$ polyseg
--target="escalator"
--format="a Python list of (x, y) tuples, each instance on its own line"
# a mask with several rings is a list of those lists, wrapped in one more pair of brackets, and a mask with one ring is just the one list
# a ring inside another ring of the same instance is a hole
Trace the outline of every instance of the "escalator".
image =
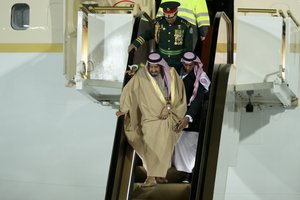
[[(199, 122), (201, 127), (200, 129), (197, 154), (192, 183), (188, 184), (179, 183), (183, 175), (174, 168), (170, 168), (167, 175), (168, 184), (159, 184), (154, 187), (142, 188), (138, 186), (146, 179), (145, 169), (141, 166), (141, 161), (127, 142), (123, 129), (124, 117), (119, 117), (117, 124), (108, 178), (105, 200), (121, 200), (130, 199), (134, 200), (141, 199), (187, 200), (202, 199), (208, 200), (213, 199), (214, 191), (214, 182), (215, 180), (219, 146), (221, 135), (221, 131), (227, 84), (231, 65), (233, 62), (233, 47), (231, 22), (223, 12), (216, 13), (213, 25), (208, 71), (208, 74), (211, 80), (211, 86), (209, 94), (202, 110), (202, 118)], [(220, 33), (225, 31), (220, 29), (221, 25), (225, 24), (226, 38), (224, 42), (226, 45), (226, 59), (218, 63), (216, 58), (218, 45), (220, 42)], [(136, 38), (140, 21), (137, 17), (134, 26), (132, 40)], [(128, 65), (135, 64), (134, 53), (129, 54)], [(129, 81), (130, 77), (125, 74), (123, 86)]]

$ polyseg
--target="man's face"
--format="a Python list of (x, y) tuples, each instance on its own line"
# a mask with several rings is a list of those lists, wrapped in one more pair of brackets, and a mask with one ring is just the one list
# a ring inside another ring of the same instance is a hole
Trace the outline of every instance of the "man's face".
[(164, 15), (166, 20), (169, 24), (172, 24), (176, 21), (177, 13), (176, 13), (172, 15), (165, 15), (167, 14)]
[(161, 73), (161, 67), (159, 65), (155, 64), (150, 64), (148, 68), (149, 72), (151, 75), (151, 76), (155, 77)]
[(190, 73), (194, 68), (195, 64), (194, 62), (188, 63), (190, 64), (186, 63), (183, 62), (183, 66), (186, 73)]

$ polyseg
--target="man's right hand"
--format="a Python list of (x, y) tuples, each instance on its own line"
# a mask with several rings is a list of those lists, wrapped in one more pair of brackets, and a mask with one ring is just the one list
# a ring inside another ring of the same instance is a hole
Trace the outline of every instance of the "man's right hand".
[(128, 48), (128, 53), (129, 53), (134, 49), (136, 52), (137, 48), (134, 44), (130, 44)]
[(117, 111), (116, 114), (117, 117), (119, 117), (126, 114), (125, 112)]

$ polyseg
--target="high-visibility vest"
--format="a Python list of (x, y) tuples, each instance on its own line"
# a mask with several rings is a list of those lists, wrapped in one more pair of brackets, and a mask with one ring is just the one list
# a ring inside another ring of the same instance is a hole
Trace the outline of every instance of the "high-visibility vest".
[[(182, 17), (183, 18), (193, 25), (197, 26), (199, 28), (202, 26), (209, 26), (210, 22), (209, 15), (207, 7), (206, 0), (175, 0), (181, 4), (178, 8), (178, 16)], [(157, 17), (161, 16), (163, 15), (162, 8), (159, 8), (157, 15)], [(170, 1), (172, 0), (162, 0), (161, 3)]]

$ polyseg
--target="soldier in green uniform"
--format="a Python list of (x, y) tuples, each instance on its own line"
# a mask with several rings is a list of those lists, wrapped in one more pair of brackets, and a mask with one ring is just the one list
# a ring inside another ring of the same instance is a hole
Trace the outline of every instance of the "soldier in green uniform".
[(175, 67), (178, 73), (182, 65), (181, 59), (184, 52), (188, 51), (192, 51), (193, 45), (193, 30), (190, 24), (185, 20), (177, 16), (178, 7), (180, 6), (180, 3), (174, 1), (170, 1), (161, 4), (160, 7), (162, 7), (164, 16), (156, 18), (155, 28), (147, 30), (143, 33), (136, 39), (133, 42), (128, 48), (128, 52), (134, 49), (136, 50), (148, 40), (155, 39), (157, 46), (157, 50), (170, 66)]

